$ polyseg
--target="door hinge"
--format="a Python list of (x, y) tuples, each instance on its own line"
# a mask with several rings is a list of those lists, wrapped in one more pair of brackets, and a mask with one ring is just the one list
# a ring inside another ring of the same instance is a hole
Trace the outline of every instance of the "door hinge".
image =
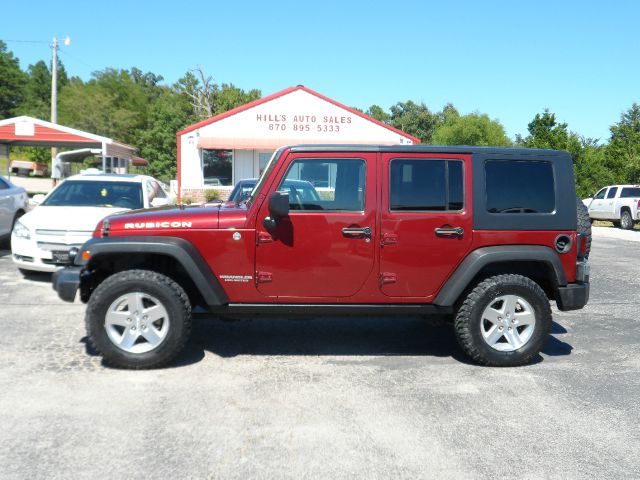
[(257, 243), (260, 244), (271, 243), (273, 242), (273, 238), (270, 233), (262, 231), (258, 233)]
[(396, 273), (386, 272), (382, 272), (380, 275), (380, 282), (383, 286), (385, 284), (396, 283), (397, 281), (397, 275)]
[(384, 233), (382, 236), (381, 242), (381, 246), (396, 244), (398, 243), (398, 238), (397, 234), (389, 233)]
[(268, 283), (272, 282), (272, 273), (270, 272), (262, 272), (258, 271), (257, 273), (256, 271), (256, 283)]

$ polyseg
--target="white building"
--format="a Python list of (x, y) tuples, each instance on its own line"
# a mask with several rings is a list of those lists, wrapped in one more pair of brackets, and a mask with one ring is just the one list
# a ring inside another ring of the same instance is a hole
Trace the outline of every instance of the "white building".
[(201, 199), (205, 189), (219, 189), (222, 198), (226, 198), (236, 182), (242, 179), (258, 177), (274, 151), (283, 145), (310, 144), (355, 144), (408, 145), (419, 143), (418, 139), (326, 97), (303, 86), (289, 88), (188, 127), (177, 134), (177, 146), (178, 190), (182, 196)]

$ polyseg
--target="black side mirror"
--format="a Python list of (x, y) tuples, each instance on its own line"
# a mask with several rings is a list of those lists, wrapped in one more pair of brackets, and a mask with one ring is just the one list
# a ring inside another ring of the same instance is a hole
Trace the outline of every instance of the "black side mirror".
[(289, 193), (276, 191), (269, 196), (269, 201), (268, 208), (270, 216), (263, 219), (263, 224), (268, 230), (276, 227), (278, 219), (288, 217), (290, 208), (289, 205)]
[(290, 208), (289, 203), (289, 193), (277, 191), (277, 192), (272, 193), (269, 199), (269, 204), (268, 208), (271, 217), (275, 219), (283, 218), (288, 216)]

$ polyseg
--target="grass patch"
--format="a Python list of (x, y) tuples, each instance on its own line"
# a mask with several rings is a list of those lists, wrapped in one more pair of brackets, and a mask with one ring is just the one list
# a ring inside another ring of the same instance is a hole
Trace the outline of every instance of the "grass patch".
[[(613, 224), (614, 223), (610, 221), (598, 220), (593, 220), (592, 225), (598, 227), (604, 227), (615, 228)], [(635, 231), (640, 231), (640, 223), (635, 222), (633, 229)]]

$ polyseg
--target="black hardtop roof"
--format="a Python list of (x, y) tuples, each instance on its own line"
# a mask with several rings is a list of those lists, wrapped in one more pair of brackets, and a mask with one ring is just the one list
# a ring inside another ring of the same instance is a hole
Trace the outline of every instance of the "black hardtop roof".
[(287, 147), (293, 152), (368, 152), (397, 153), (401, 152), (408, 153), (448, 153), (495, 155), (505, 155), (568, 156), (568, 152), (556, 150), (513, 147), (452, 146), (424, 145), (339, 145), (302, 144)]

